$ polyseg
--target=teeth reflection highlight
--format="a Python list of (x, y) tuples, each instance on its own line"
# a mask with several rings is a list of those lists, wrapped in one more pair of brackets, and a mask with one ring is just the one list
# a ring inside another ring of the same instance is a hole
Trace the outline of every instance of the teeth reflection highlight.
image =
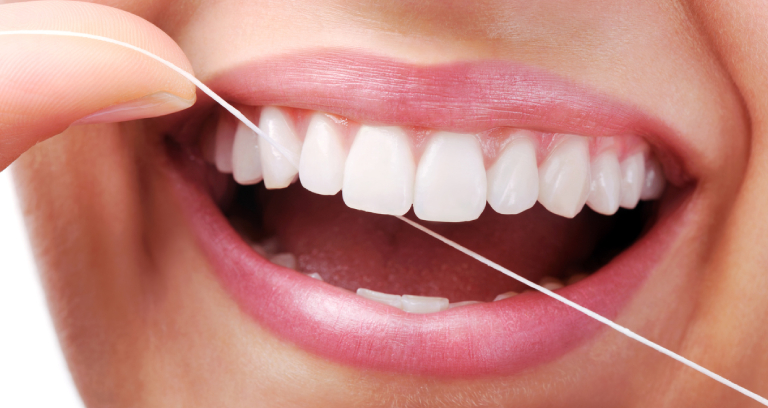
[(497, 212), (501, 214), (518, 214), (530, 208), (536, 203), (539, 193), (539, 179), (536, 155), (536, 147), (532, 139), (528, 137), (522, 137), (512, 141), (506, 146), (494, 165), (487, 171), (487, 200), (490, 206)]
[(621, 166), (622, 177), (621, 184), (621, 194), (620, 203), (621, 207), (629, 209), (635, 208), (638, 203), (643, 188), (645, 175), (645, 161), (643, 152), (638, 152), (627, 158), (622, 161)]
[(589, 193), (591, 180), (590, 173), (589, 146), (586, 137), (570, 136), (557, 145), (539, 169), (539, 201), (545, 208), (551, 212), (571, 219), (578, 214), (586, 202)]
[(323, 195), (334, 195), (342, 189), (346, 156), (341, 137), (334, 123), (328, 116), (317, 113), (312, 116), (310, 121), (301, 153), (299, 175), (303, 187), (312, 192)]
[(265, 139), (260, 137), (259, 144), (263, 170), (264, 184), (267, 189), (278, 189), (288, 187), (298, 174), (298, 170), (291, 162), (299, 163), (302, 145), (286, 116), (281, 109), (267, 106), (262, 109), (259, 127), (276, 142), (286, 148), (292, 155), (289, 161), (276, 148)]
[(360, 296), (370, 300), (376, 301), (376, 302), (395, 307), (402, 310), (403, 309), (402, 296), (383, 293), (374, 291), (369, 289), (359, 288), (356, 293)]
[(621, 191), (621, 169), (617, 155), (614, 151), (610, 150), (599, 154), (597, 158), (591, 162), (591, 182), (590, 191), (587, 202), (590, 208), (596, 212), (606, 215), (611, 215), (618, 211)]
[(402, 295), (402, 307), (405, 312), (420, 314), (433, 313), (448, 310), (449, 305), (449, 301), (447, 298), (433, 297), (428, 297), (409, 295)]
[(345, 204), (352, 208), (379, 214), (404, 215), (410, 208), (413, 202), (415, 167), (414, 159), (410, 147), (410, 143), (405, 133), (398, 127), (384, 127), (362, 126), (353, 143), (346, 161), (342, 193)]
[(444, 132), (439, 132), (430, 139), (420, 161), (415, 177), (414, 212), (419, 219), (430, 221), (458, 222), (475, 220), (481, 215), (486, 203), (486, 175), (482, 153), (479, 144), (473, 135)]
[(640, 199), (645, 200), (652, 200), (660, 198), (665, 188), (666, 182), (661, 165), (655, 158), (652, 158), (646, 162), (645, 177), (642, 191), (640, 195)]
[(233, 177), (238, 184), (245, 185), (251, 185), (260, 182), (263, 178), (261, 162), (261, 154), (259, 146), (259, 136), (242, 123), (240, 123), (235, 134), (232, 152), (232, 159)]

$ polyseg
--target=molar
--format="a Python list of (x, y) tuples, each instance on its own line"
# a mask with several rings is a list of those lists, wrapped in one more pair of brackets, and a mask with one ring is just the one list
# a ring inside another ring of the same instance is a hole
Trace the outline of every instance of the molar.
[(358, 132), (349, 152), (345, 166), (342, 194), (345, 203), (348, 207), (374, 213), (394, 215), (404, 215), (410, 208), (413, 202), (415, 163), (406, 134), (398, 127), (386, 127), (362, 126)]
[(539, 169), (539, 201), (545, 208), (551, 212), (571, 219), (578, 214), (586, 202), (589, 193), (591, 180), (590, 173), (589, 147), (587, 137), (570, 136), (557, 145)]
[(414, 212), (419, 219), (430, 221), (457, 222), (476, 220), (485, 208), (487, 182), (482, 152), (474, 135), (445, 132), (437, 132), (429, 141), (416, 171), (414, 201)]
[(664, 190), (666, 182), (663, 172), (663, 170), (658, 160), (651, 158), (646, 162), (645, 177), (642, 191), (640, 195), (640, 199), (645, 200), (652, 200), (660, 198)]
[(510, 142), (504, 149), (493, 166), (487, 171), (487, 200), (490, 206), (497, 212), (501, 214), (518, 214), (530, 208), (536, 203), (539, 193), (539, 179), (536, 154), (536, 147), (532, 139), (528, 137), (521, 137)]
[(644, 185), (645, 171), (645, 160), (643, 152), (638, 152), (628, 157), (621, 162), (622, 179), (621, 186), (621, 196), (620, 203), (621, 207), (629, 209), (635, 208), (639, 200)]
[(315, 113), (310, 120), (301, 153), (299, 175), (303, 187), (311, 192), (322, 195), (334, 195), (342, 189), (346, 153), (338, 130), (330, 118), (320, 113)]
[(619, 206), (621, 190), (621, 169), (617, 154), (612, 150), (601, 152), (596, 159), (592, 161), (591, 168), (591, 184), (590, 191), (587, 203), (592, 210), (601, 214), (608, 215), (612, 215), (618, 210)]
[(383, 293), (374, 291), (369, 289), (359, 288), (356, 293), (360, 296), (367, 299), (372, 300), (376, 302), (395, 307), (402, 310), (403, 309), (402, 298), (400, 295), (396, 295)]
[[(267, 106), (262, 109), (259, 124), (259, 128), (272, 138), (276, 142), (288, 150), (294, 163), (299, 163), (302, 148), (302, 144), (285, 114), (278, 107)], [(267, 189), (278, 189), (288, 187), (294, 180), (299, 170), (272, 145), (265, 138), (259, 137), (259, 147), (261, 151), (261, 159), (263, 170), (264, 184)]]
[(433, 313), (447, 310), (449, 306), (449, 301), (447, 298), (418, 296), (412, 295), (402, 295), (402, 307), (405, 312), (419, 314)]

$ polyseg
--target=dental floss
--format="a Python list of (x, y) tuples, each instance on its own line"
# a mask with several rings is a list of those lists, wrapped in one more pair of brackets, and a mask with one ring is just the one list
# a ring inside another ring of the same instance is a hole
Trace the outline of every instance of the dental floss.
[[(527, 279), (435, 232), (413, 221), (401, 216), (394, 216), (402, 221), (486, 265), (578, 311), (651, 348), (676, 360), (681, 363), (742, 394), (768, 407), (768, 399), (746, 389), (703, 367), (643, 337), (618, 324)], [(133, 45), (106, 37), (82, 33), (53, 30), (17, 30), (0, 32), (0, 36), (9, 35), (43, 35), (86, 38), (118, 45), (136, 51), (161, 63), (180, 74), (190, 81), (207, 95), (213, 99), (257, 134), (265, 139), (273, 146), (293, 165), (298, 169), (299, 165), (293, 161), (290, 152), (251, 122), (248, 118), (192, 75), (182, 69), (154, 54)]]

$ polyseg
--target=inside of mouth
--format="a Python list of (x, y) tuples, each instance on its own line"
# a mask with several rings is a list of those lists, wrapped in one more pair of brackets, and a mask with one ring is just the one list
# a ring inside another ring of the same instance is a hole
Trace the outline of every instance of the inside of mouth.
[[(223, 130), (218, 115), (213, 115), (197, 138), (192, 138), (193, 152), (207, 162), (209, 191), (232, 226), (257, 254), (274, 263), (359, 294), (361, 289), (387, 294), (447, 298), (452, 306), (465, 302), (490, 302), (503, 299), (528, 290), (524, 285), (468, 257), (391, 216), (353, 209), (341, 193), (321, 195), (310, 192), (296, 174), (283, 174), (282, 186), (276, 188), (266, 180), (270, 165), (290, 169), (284, 163), (264, 161), (264, 155), (255, 147), (256, 160), (263, 168), (256, 179), (244, 182), (235, 162), (234, 176), (222, 170), (215, 151)], [(636, 194), (632, 209), (613, 207), (609, 215), (599, 214), (585, 205), (571, 218), (550, 198), (517, 214), (501, 214), (489, 205), (474, 219), (461, 222), (433, 222), (411, 208), (405, 216), (551, 290), (577, 283), (594, 273), (637, 240), (654, 222), (659, 201), (639, 201)], [(613, 157), (623, 161), (641, 154), (646, 163), (654, 160), (644, 142), (631, 137), (628, 144), (618, 140), (589, 141), (593, 174), (597, 158)], [(306, 133), (315, 114), (287, 109), (284, 121)], [(532, 162), (540, 168), (557, 147), (558, 136), (544, 136), (540, 139), (548, 141), (549, 147), (539, 149)], [(333, 118), (347, 141), (347, 154), (362, 126)], [(250, 130), (230, 125), (229, 146), (236, 150), (226, 155), (242, 161), (243, 152), (238, 150), (238, 138)], [(520, 141), (518, 134), (496, 129), (476, 136), (497, 142), (505, 137)], [(413, 150), (422, 152), (430, 150), (429, 133), (424, 133)], [(482, 149), (486, 170), (501, 158), (488, 157), (491, 150), (485, 144)], [(264, 130), (274, 129), (262, 116), (260, 127)], [(259, 122), (257, 110), (249, 112), (254, 122)], [(504, 150), (498, 148), (495, 156), (502, 156)], [(253, 167), (245, 166), (245, 172), (253, 172)], [(302, 149), (299, 141), (296, 161)], [(523, 138), (534, 138), (529, 131)]]
[[(520, 293), (528, 288), (390, 216), (370, 213), (347, 208), (340, 196), (323, 196), (310, 193), (297, 184), (278, 190), (266, 190), (263, 185), (239, 186), (233, 183), (230, 187), (231, 199), (222, 206), (222, 211), (235, 229), (261, 256), (308, 275), (317, 276), (329, 284), (354, 292), (362, 288), (384, 293), (448, 298), (451, 303), (470, 301), (491, 302), (500, 295), (511, 292)], [(532, 281), (549, 283), (552, 288), (577, 282), (593, 273), (637, 240), (653, 219), (653, 203), (643, 202), (632, 210), (621, 209), (614, 216), (605, 216), (586, 209), (571, 220), (551, 213), (538, 204), (526, 212), (516, 215), (501, 215), (487, 208), (478, 220), (460, 223), (420, 222), (437, 232), (499, 263)], [(416, 219), (411, 211), (406, 217)]]

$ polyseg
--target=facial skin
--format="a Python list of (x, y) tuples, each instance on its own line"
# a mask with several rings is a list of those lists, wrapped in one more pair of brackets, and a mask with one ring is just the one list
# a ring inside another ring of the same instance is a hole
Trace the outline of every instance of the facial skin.
[[(768, 297), (768, 260), (763, 249), (768, 241), (768, 225), (763, 209), (768, 207), (768, 59), (768, 6), (759, 2), (668, 2), (564, 1), (560, 2), (486, 1), (479, 2), (315, 1), (300, 2), (212, 0), (182, 1), (118, 0), (99, 2), (138, 15), (164, 30), (180, 47), (203, 83), (245, 62), (324, 47), (352, 48), (420, 65), (489, 59), (515, 61), (538, 67), (642, 109), (676, 129), (685, 148), (686, 172), (695, 182), (683, 226), (671, 249), (617, 319), (621, 324), (759, 394), (768, 396)], [(164, 153), (159, 119), (75, 127), (27, 151), (16, 163), (14, 171), (50, 307), (64, 352), (81, 395), (88, 406), (422, 406), (617, 407), (682, 406), (758, 406), (753, 401), (615, 332), (607, 330), (554, 361), (516, 375), (460, 379), (409, 375), (353, 368), (313, 355), (275, 336), (244, 313), (220, 285), (177, 208), (182, 205), (169, 194), (171, 182), (156, 164)]]

